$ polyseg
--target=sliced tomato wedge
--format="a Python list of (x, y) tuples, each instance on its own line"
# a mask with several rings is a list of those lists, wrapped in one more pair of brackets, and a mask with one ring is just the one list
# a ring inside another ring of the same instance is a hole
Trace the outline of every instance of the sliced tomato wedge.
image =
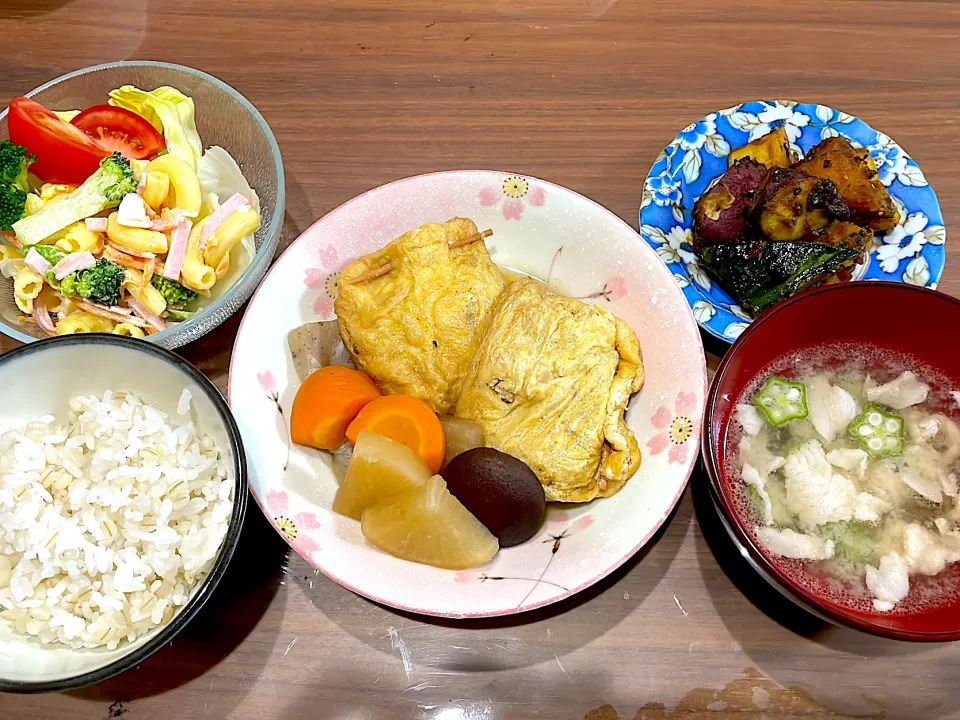
[(42, 105), (25, 97), (16, 97), (10, 103), (8, 118), (8, 130), (11, 141), (24, 147), (38, 159), (29, 170), (44, 181), (55, 183), (79, 184), (97, 170), (100, 160), (110, 154), (110, 150), (101, 147), (96, 141), (74, 126), (62, 120)]
[(70, 123), (92, 138), (102, 147), (112, 152), (117, 150), (128, 159), (150, 159), (166, 147), (163, 137), (148, 120), (133, 112), (123, 108), (103, 104), (89, 107), (72, 119)]

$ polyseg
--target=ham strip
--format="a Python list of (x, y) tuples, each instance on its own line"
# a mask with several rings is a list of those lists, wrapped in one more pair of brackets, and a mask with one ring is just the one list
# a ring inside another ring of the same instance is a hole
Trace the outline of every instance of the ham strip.
[(208, 239), (231, 214), (238, 211), (249, 207), (247, 200), (237, 192), (225, 202), (209, 217), (201, 231), (198, 244), (201, 249), (205, 248)]
[(31, 248), (28, 252), (24, 259), (24, 263), (42, 276), (53, 267), (51, 264), (37, 252), (35, 248)]
[(151, 313), (133, 297), (129, 297), (128, 302), (136, 315), (142, 320), (147, 322), (151, 326), (158, 331), (162, 331), (167, 329), (166, 325), (160, 317)]
[(106, 232), (107, 228), (107, 218), (99, 218), (95, 217), (93, 218), (86, 218), (85, 221), (86, 229), (97, 232)]
[[(140, 319), (114, 312), (107, 308), (87, 300), (71, 298), (74, 303), (83, 310), (92, 314), (112, 320), (116, 322), (127, 322), (142, 327), (148, 327), (150, 324)], [(129, 301), (133, 302), (132, 297)]]
[(34, 316), (36, 323), (48, 336), (56, 336), (56, 327), (52, 320), (46, 307), (44, 298), (42, 293), (34, 301)]
[(161, 274), (165, 277), (174, 281), (178, 281), (180, 276), (183, 262), (190, 232), (192, 227), (192, 222), (188, 219), (183, 219), (176, 227), (171, 234), (169, 248), (163, 270)]
[(79, 252), (69, 254), (57, 263), (53, 268), (54, 274), (57, 280), (61, 280), (71, 274), (83, 270), (90, 268), (96, 265), (96, 260), (90, 252)]

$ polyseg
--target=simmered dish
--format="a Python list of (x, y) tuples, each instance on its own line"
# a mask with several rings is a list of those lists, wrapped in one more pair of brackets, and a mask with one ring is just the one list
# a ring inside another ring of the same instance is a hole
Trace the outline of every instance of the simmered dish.
[(865, 261), (874, 233), (889, 230), (899, 222), (899, 213), (879, 176), (867, 149), (856, 148), (844, 137), (830, 137), (812, 148), (802, 161), (793, 152), (783, 126), (731, 153), (729, 169), (697, 200), (694, 208), (693, 247), (701, 263), (746, 310), (756, 315), (795, 293), (823, 283), (850, 280), (857, 265)]
[(204, 150), (194, 122), (194, 101), (173, 88), (163, 87), (147, 92), (128, 85), (109, 92), (109, 104), (55, 113), (24, 97), (11, 101), (8, 122), (11, 140), (0, 144), (0, 272), (11, 280), (21, 322), (32, 324), (49, 336), (94, 332), (144, 337), (186, 320), (239, 277), (255, 255), (254, 234), (260, 225), (259, 200), (228, 151), (216, 146)]
[(853, 362), (829, 371), (818, 370), (809, 363), (785, 363), (783, 369), (805, 367), (806, 371), (762, 378), (763, 384), (748, 390), (736, 412), (743, 433), (736, 448), (736, 464), (753, 517), (757, 539), (772, 554), (793, 561), (813, 562), (830, 581), (826, 584), (856, 604), (857, 598), (868, 598), (876, 611), (890, 611), (906, 600), (917, 576), (935, 576), (960, 558), (960, 500), (957, 493), (960, 474), (960, 429), (942, 397), (933, 395), (928, 371), (914, 366), (893, 374), (873, 366), (873, 376), (862, 364)]
[(493, 262), (483, 241), (490, 231), (480, 232), (472, 221), (456, 217), (444, 224), (427, 223), (344, 268), (335, 305), (338, 321), (301, 326), (289, 335), (290, 349), (301, 381), (290, 418), (293, 442), (333, 452), (333, 467), (342, 478), (333, 511), (359, 521), (366, 540), (397, 557), (450, 569), (470, 568), (488, 561), (501, 548), (521, 544), (535, 535), (543, 522), (547, 501), (584, 502), (615, 494), (640, 467), (640, 446), (623, 419), (629, 399), (644, 382), (638, 338), (626, 324), (602, 307), (557, 294), (545, 284), (526, 276), (511, 280)]

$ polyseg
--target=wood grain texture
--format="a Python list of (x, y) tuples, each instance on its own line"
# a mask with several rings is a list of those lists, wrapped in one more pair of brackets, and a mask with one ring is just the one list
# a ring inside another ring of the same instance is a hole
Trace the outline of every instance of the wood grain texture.
[[(794, 0), (790, 3), (627, 0), (327, 0), (220, 0), (3, 0), (0, 4), (0, 100), (22, 93), (63, 72), (99, 62), (133, 58), (170, 60), (204, 69), (236, 87), (258, 106), (278, 136), (289, 177), (285, 244), (322, 214), (369, 188), (409, 175), (449, 168), (495, 168), (538, 176), (581, 191), (636, 225), (641, 186), (653, 158), (681, 127), (708, 112), (749, 99), (778, 98), (821, 102), (855, 114), (893, 136), (918, 160), (942, 201), (948, 230), (960, 224), (960, 143), (956, 142), (960, 101), (960, 4), (902, 0)], [(0, 718), (175, 718), (432, 718), (443, 719), (592, 718), (761, 717), (866, 715), (915, 718), (960, 716), (960, 648), (900, 644), (825, 626), (773, 596), (748, 570), (722, 534), (699, 473), (671, 522), (637, 558), (606, 581), (561, 606), (512, 620), (465, 623), (429, 621), (392, 612), (354, 596), (292, 557), (256, 509), (251, 508), (238, 558), (209, 605), (174, 642), (139, 667), (91, 689), (44, 697), (0, 696)], [(239, 317), (182, 352), (222, 386)], [(957, 252), (951, 249), (941, 290), (960, 296)]]

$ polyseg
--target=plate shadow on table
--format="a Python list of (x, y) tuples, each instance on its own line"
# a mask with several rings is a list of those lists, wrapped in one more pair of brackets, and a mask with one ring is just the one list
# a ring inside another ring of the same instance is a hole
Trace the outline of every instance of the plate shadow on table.
[[(277, 593), (288, 548), (254, 505), (247, 514), (234, 557), (224, 576), (207, 603), (175, 639), (135, 668), (95, 685), (68, 692), (72, 696), (91, 701), (111, 703), (122, 697), (125, 702), (158, 695), (175, 689), (200, 678), (233, 652), (257, 626)], [(259, 677), (270, 654), (250, 653), (248, 657), (258, 659), (259, 667), (244, 666), (244, 671), (248, 676)], [(230, 704), (232, 709), (240, 705), (246, 693), (242, 690), (219, 694), (221, 705)], [(258, 636), (262, 639), (268, 628), (260, 626)], [(248, 691), (254, 687), (255, 681), (241, 685)]]
[(653, 538), (630, 560), (598, 583), (561, 602), (522, 614), (495, 618), (457, 620), (423, 616), (395, 610), (356, 596), (333, 582), (323, 578), (302, 581), (296, 578), (306, 596), (317, 609), (343, 630), (369, 647), (387, 655), (396, 656), (396, 633), (401, 633), (406, 646), (414, 650), (411, 659), (418, 667), (423, 665), (455, 673), (478, 673), (523, 668), (559, 659), (609, 632), (638, 608), (667, 572), (683, 541), (692, 517), (680, 515), (675, 510)]

